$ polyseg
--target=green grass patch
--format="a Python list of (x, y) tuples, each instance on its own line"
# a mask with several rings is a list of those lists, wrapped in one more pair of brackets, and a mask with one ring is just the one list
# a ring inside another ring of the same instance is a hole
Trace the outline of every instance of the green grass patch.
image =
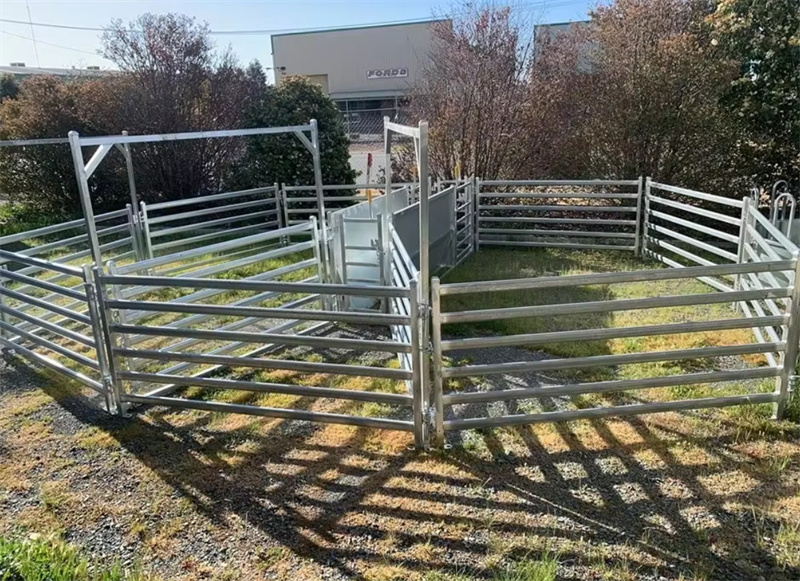
[[(638, 259), (628, 252), (602, 252), (535, 248), (526, 250), (512, 249), (481, 250), (445, 276), (442, 282), (449, 283), (626, 271), (664, 268), (661, 264), (654, 261)], [(740, 316), (726, 303), (707, 305), (537, 317), (524, 317), (476, 323), (444, 325), (444, 334), (451, 336), (521, 335), (564, 331), (629, 327), (736, 318)], [(702, 294), (715, 292), (705, 284), (693, 279), (672, 280), (563, 287), (550, 289), (488, 292), (443, 297), (442, 309), (446, 312), (588, 302), (663, 296)], [(625, 338), (621, 339), (549, 343), (529, 347), (559, 358), (572, 358), (654, 351), (666, 351), (748, 343), (753, 341), (751, 331), (743, 328), (725, 331)], [(713, 370), (717, 365), (716, 360), (705, 358), (621, 366), (617, 368), (601, 367), (584, 370), (565, 370), (566, 377), (586, 381), (597, 381), (609, 379), (633, 379)], [(749, 364), (760, 364), (764, 361), (760, 355), (745, 359)]]
[(137, 568), (127, 569), (117, 564), (106, 564), (92, 563), (75, 548), (55, 537), (42, 537), (35, 534), (25, 539), (0, 537), (0, 578), (4, 581), (145, 581), (153, 578), (146, 575)]

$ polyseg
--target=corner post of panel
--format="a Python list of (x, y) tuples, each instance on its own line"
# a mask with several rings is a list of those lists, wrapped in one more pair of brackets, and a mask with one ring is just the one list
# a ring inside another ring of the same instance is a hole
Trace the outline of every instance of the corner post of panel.
[(411, 346), (410, 358), (412, 370), (412, 411), (414, 430), (415, 446), (418, 450), (424, 448), (427, 442), (425, 410), (426, 406), (424, 398), (422, 361), (423, 357), (421, 342), (421, 325), (422, 321), (419, 302), (418, 282), (416, 278), (409, 281), (409, 326)]
[(792, 287), (791, 299), (787, 313), (790, 319), (784, 330), (783, 342), (785, 343), (785, 350), (781, 361), (782, 365), (782, 370), (776, 381), (774, 412), (773, 417), (779, 420), (783, 418), (790, 398), (790, 383), (795, 379), (798, 356), (800, 352), (800, 284), (800, 252), (795, 251), (792, 256), (794, 263), (794, 283)]
[[(751, 200), (749, 196), (742, 197), (742, 205), (740, 217), (740, 229), (737, 250), (737, 264), (741, 264), (747, 260), (746, 249), (748, 242), (748, 226), (750, 219), (751, 205)], [(742, 277), (747, 275), (737, 274), (735, 282), (734, 290), (741, 290), (741, 285)]]
[(98, 238), (88, 182), (88, 178), (85, 167), (85, 162), (82, 154), (80, 137), (77, 131), (70, 131), (68, 136), (79, 193), (82, 208), (87, 232), (88, 241), (93, 262), (96, 266), (101, 267), (102, 263), (102, 257)]
[(642, 248), (642, 234), (643, 212), (643, 199), (642, 201), (644, 190), (644, 176), (640, 176), (638, 180), (636, 204), (636, 217), (634, 245), (634, 253), (636, 257), (640, 257)]
[(434, 401), (432, 413), (434, 428), (434, 442), (437, 447), (441, 447), (445, 445), (443, 390), (441, 332), (441, 315), (440, 282), (439, 277), (434, 277), (432, 281), (431, 296), (432, 343), (433, 384), (432, 388)]
[(384, 161), (385, 183), (385, 195), (389, 195), (391, 191), (392, 183), (391, 152), (391, 132), (388, 127), (390, 120), (389, 116), (384, 116), (383, 120), (384, 124)]
[(311, 132), (311, 140), (313, 151), (313, 164), (315, 187), (317, 201), (318, 219), (321, 222), (325, 220), (325, 210), (323, 184), (321, 165), (320, 146), (317, 120), (313, 118), (310, 122)]
[(118, 374), (118, 358), (115, 351), (116, 343), (116, 335), (111, 329), (112, 322), (111, 312), (106, 303), (105, 291), (102, 278), (102, 267), (96, 265), (92, 270), (93, 280), (96, 291), (97, 309), (102, 330), (101, 335), (103, 346), (97, 345), (98, 350), (105, 348), (107, 356), (108, 380), (108, 387), (110, 391), (114, 409), (117, 415), (125, 416), (127, 411), (123, 396), (124, 389)]
[(642, 233), (641, 231), (642, 240), (641, 251), (644, 256), (647, 256), (648, 250), (649, 223), (650, 221), (650, 202), (652, 177), (645, 177), (644, 182), (645, 187), (644, 190), (644, 212), (642, 224)]
[(107, 346), (105, 342), (105, 330), (102, 323), (99, 305), (99, 290), (96, 286), (91, 265), (83, 265), (83, 285), (87, 300), (87, 312), (91, 325), (91, 329), (100, 376), (100, 383), (103, 387), (104, 402), (108, 413), (114, 413), (115, 405), (112, 401), (112, 377), (109, 362), (110, 355), (107, 350)]
[(418, 161), (419, 169), (420, 207), (419, 219), (420, 243), (420, 279), (419, 281), (421, 298), (429, 305), (430, 266), (429, 261), (429, 216), (430, 208), (429, 204), (430, 186), (428, 163), (428, 121), (419, 121), (419, 157)]

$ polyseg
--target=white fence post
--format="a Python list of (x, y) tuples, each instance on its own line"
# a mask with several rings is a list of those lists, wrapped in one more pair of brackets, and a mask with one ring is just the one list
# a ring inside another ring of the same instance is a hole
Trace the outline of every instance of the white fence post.
[(644, 213), (642, 222), (641, 241), (641, 251), (643, 256), (646, 256), (648, 251), (648, 246), (647, 241), (649, 233), (650, 200), (652, 179), (648, 177), (645, 177), (644, 200)]
[(642, 248), (643, 199), (644, 176), (640, 176), (637, 193), (636, 208), (636, 220), (634, 246), (635, 244), (634, 252), (635, 256), (640, 257)]
[[(739, 239), (738, 241), (737, 254), (737, 263), (740, 264), (746, 261), (746, 253), (745, 248), (748, 243), (748, 231), (747, 227), (749, 222), (750, 206), (751, 201), (749, 197), (745, 197), (742, 199), (743, 205), (741, 211)], [(744, 275), (740, 274), (736, 276), (734, 290), (739, 290), (741, 287), (741, 280)]]
[(442, 447), (445, 442), (444, 425), (443, 427), (444, 417), (443, 391), (441, 335), (441, 326), (440, 281), (438, 277), (434, 277), (432, 281), (431, 294), (432, 343), (433, 387), (432, 385), (434, 404), (433, 410), (434, 430), (434, 440), (436, 445)]
[(795, 251), (792, 258), (795, 262), (794, 275), (794, 282), (792, 289), (791, 299), (788, 310), (789, 320), (785, 330), (783, 339), (786, 345), (782, 360), (782, 372), (776, 382), (775, 394), (777, 398), (774, 407), (774, 419), (780, 419), (784, 416), (790, 395), (789, 387), (792, 378), (796, 373), (797, 360), (800, 347), (800, 287), (797, 283), (800, 279), (800, 252)]
[(425, 414), (424, 384), (422, 360), (425, 355), (421, 347), (421, 326), (423, 321), (420, 310), (418, 283), (416, 277), (409, 282), (410, 305), (409, 310), (409, 321), (411, 344), (411, 351), (410, 358), (412, 369), (412, 409), (414, 429), (415, 445), (418, 449), (426, 446)]

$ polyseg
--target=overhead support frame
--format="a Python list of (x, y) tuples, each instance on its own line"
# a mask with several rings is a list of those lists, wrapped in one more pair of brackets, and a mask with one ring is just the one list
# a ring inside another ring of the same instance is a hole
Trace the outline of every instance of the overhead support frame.
[[(136, 186), (134, 177), (131, 144), (167, 142), (203, 139), (257, 136), (287, 134), (294, 134), (311, 154), (313, 159), (313, 170), (318, 209), (318, 219), (322, 222), (325, 218), (319, 135), (317, 121), (313, 119), (306, 125), (229, 130), (208, 131), (144, 135), (129, 135), (126, 131), (119, 135), (88, 137), (82, 137), (75, 131), (70, 132), (67, 139), (39, 140), (19, 140), (12, 142), (0, 143), (0, 145), (19, 145), (51, 143), (69, 143), (71, 150), (92, 259), (96, 265), (102, 266), (102, 257), (95, 222), (89, 179), (112, 149), (117, 148), (125, 159), (132, 207), (135, 212), (138, 203)], [(97, 147), (88, 162), (84, 158), (82, 147)]]

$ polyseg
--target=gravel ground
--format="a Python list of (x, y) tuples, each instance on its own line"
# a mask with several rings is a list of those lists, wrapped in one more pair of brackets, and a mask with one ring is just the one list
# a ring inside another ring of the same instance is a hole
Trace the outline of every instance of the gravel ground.
[[(159, 408), (141, 409), (130, 419), (111, 417), (77, 397), (66, 397), (23, 364), (0, 365), (0, 532), (61, 530), (64, 537), (98, 559), (138, 562), (164, 579), (425, 580), (432, 570), (450, 575), (471, 572), (484, 579), (513, 562), (543, 550), (559, 552), (558, 579), (669, 581), (683, 579), (788, 581), (800, 578), (800, 566), (780, 532), (800, 511), (800, 442), (793, 426), (771, 431), (742, 431), (747, 426), (713, 414), (657, 416), (565, 425), (542, 425), (523, 429), (468, 432), (462, 446), (447, 452), (423, 453), (409, 450), (410, 438), (405, 434), (296, 422), (283, 422)], [(463, 353), (474, 363), (545, 358), (537, 351), (511, 349)], [(545, 375), (529, 374), (521, 379), (501, 376), (466, 390), (561, 384)], [(387, 354), (316, 350), (325, 361), (388, 362)], [(328, 336), (366, 338), (365, 328), (330, 329)], [(454, 418), (483, 413), (486, 407), (457, 407)], [(568, 402), (560, 398), (544, 405), (562, 410)], [(490, 414), (508, 413), (509, 409), (489, 406)]]

